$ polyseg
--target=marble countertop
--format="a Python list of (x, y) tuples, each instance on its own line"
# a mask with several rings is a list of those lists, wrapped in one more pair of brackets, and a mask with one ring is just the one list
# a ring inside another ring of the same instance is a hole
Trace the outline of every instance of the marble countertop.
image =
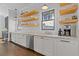
[(66, 39), (64, 38), (69, 39), (77, 39), (77, 37), (65, 36), (61, 36), (48, 34), (40, 33), (27, 33), (17, 32), (13, 32), (11, 33), (23, 34), (33, 36), (41, 36), (54, 38), (62, 38)]

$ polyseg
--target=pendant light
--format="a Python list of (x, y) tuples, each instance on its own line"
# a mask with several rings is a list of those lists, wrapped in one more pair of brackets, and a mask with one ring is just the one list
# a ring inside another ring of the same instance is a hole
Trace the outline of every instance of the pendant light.
[(43, 10), (47, 10), (48, 8), (48, 7), (45, 3), (42, 7)]

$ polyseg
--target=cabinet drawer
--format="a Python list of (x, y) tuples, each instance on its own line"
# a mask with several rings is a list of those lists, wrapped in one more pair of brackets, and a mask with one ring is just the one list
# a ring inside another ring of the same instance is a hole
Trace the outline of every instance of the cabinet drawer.
[(34, 38), (39, 39), (45, 39), (48, 40), (53, 38), (42, 36), (34, 36)]
[(52, 38), (47, 37), (43, 36), (35, 36), (34, 39), (34, 50), (44, 55), (51, 56), (49, 55), (54, 55), (54, 49), (55, 45), (54, 47), (54, 42)]
[(25, 39), (26, 37), (26, 35), (24, 34), (16, 34), (16, 38), (19, 39)]
[(57, 39), (55, 42), (55, 55), (62, 56), (77, 56), (79, 52), (78, 49), (78, 42), (75, 40), (71, 40), (73, 39), (69, 40), (71, 39)]

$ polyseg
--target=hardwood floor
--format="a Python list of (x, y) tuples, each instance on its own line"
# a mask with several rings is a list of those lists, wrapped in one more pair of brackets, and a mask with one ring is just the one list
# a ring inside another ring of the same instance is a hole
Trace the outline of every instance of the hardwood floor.
[(0, 40), (0, 56), (42, 56), (42, 55), (28, 49), (25, 49), (10, 42), (3, 42), (3, 44)]

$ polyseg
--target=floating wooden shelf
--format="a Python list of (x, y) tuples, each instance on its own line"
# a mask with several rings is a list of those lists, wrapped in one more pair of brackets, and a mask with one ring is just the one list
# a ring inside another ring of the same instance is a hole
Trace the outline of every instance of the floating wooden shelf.
[(70, 4), (72, 3), (60, 3), (60, 6), (65, 6)]
[(36, 24), (20, 24), (23, 26), (34, 27), (38, 27), (40, 25)]
[(78, 22), (78, 20), (76, 19), (71, 19), (67, 20), (62, 20), (58, 22), (61, 24), (74, 24)]
[(73, 13), (77, 11), (78, 7), (79, 6), (75, 5), (67, 9), (61, 10), (60, 11), (60, 15), (72, 14)]
[(20, 17), (26, 17), (38, 14), (38, 11), (36, 10), (32, 10), (28, 12), (25, 12), (21, 13)]
[(35, 21), (39, 19), (36, 17), (30, 17), (32, 18), (29, 18), (25, 19), (19, 21), (21, 22), (26, 22)]

